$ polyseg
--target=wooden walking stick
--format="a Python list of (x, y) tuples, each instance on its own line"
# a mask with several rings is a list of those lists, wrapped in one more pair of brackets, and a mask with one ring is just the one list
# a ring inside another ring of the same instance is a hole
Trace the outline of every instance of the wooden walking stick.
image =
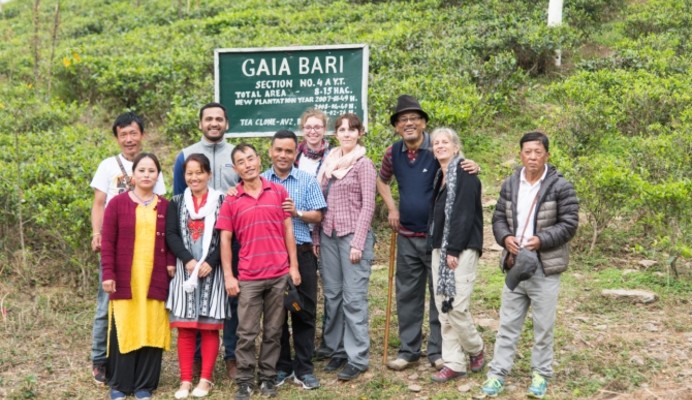
[(393, 289), (394, 267), (395, 262), (396, 242), (397, 233), (393, 230), (391, 234), (390, 245), (388, 277), (388, 292), (386, 313), (386, 317), (384, 337), (383, 364), (386, 365), (387, 361), (388, 346), (389, 340), (389, 333), (391, 314), (392, 293)]

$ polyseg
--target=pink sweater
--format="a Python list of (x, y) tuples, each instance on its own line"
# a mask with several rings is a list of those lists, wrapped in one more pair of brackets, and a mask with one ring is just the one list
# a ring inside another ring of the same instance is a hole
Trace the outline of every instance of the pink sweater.
[[(102, 231), (102, 242), (101, 259), (103, 271), (102, 280), (116, 280), (116, 292), (109, 295), (111, 300), (132, 298), (131, 287), (131, 272), (134, 249), (137, 203), (131, 200), (127, 192), (113, 198), (106, 207)], [(169, 279), (166, 269), (167, 265), (175, 265), (175, 256), (168, 249), (165, 239), (165, 219), (168, 203), (166, 199), (160, 197), (156, 206), (157, 213), (154, 266), (147, 298), (165, 301), (168, 295)]]

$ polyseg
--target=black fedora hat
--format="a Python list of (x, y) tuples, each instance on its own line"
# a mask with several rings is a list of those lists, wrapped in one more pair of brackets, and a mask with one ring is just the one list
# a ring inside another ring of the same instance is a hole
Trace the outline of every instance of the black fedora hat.
[(428, 120), (428, 115), (421, 107), (418, 101), (415, 97), (408, 95), (402, 95), (398, 97), (397, 104), (394, 114), (390, 118), (390, 122), (392, 126), (395, 126), (398, 115), (404, 112), (414, 111), (419, 113), (427, 122)]

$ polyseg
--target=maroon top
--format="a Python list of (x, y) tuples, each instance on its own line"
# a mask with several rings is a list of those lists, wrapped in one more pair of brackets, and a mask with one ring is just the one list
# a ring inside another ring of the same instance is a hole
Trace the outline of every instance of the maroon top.
[[(131, 284), (131, 272), (134, 249), (137, 203), (130, 198), (127, 191), (113, 198), (109, 203), (105, 211), (102, 232), (102, 240), (101, 259), (103, 271), (102, 281), (115, 280), (116, 286), (116, 292), (109, 295), (110, 300), (132, 299)], [(147, 298), (165, 301), (167, 299), (169, 284), (169, 277), (167, 273), (167, 265), (175, 265), (176, 261), (175, 256), (169, 251), (165, 239), (165, 219), (168, 202), (164, 197), (158, 197), (158, 202), (155, 209), (157, 214), (154, 265)]]

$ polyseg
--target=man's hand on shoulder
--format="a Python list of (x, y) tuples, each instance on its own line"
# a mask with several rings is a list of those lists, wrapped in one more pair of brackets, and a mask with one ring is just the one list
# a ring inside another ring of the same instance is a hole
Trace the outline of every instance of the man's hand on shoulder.
[(460, 164), (461, 168), (465, 171), (472, 175), (475, 175), (480, 174), (481, 169), (480, 167), (477, 163), (470, 159), (464, 159)]
[(236, 186), (233, 186), (229, 187), (226, 193), (226, 196), (236, 196), (238, 192), (238, 191)]

